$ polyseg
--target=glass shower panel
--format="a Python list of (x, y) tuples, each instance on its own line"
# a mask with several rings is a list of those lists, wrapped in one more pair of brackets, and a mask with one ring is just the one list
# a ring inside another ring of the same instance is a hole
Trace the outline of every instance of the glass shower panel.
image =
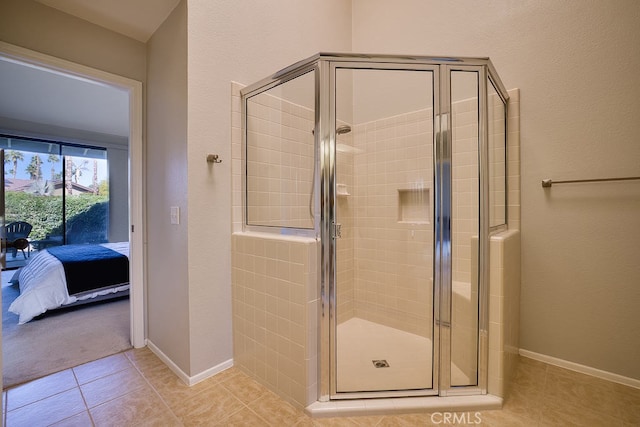
[(272, 88), (246, 99), (246, 221), (248, 225), (309, 229), (314, 227), (312, 200), (314, 169), (315, 78), (313, 72), (309, 72)]
[(342, 235), (336, 239), (336, 298), (335, 371), (337, 392), (414, 390), (434, 388), (433, 369), (433, 168), (434, 77), (431, 71), (338, 68), (335, 75), (336, 139), (336, 185), (335, 216)]
[(489, 215), (490, 227), (495, 227), (506, 224), (506, 117), (505, 112), (506, 108), (505, 103), (499, 95), (490, 79), (487, 80), (488, 103), (488, 160), (489, 182)]
[(479, 273), (478, 269), (479, 233), (479, 148), (479, 72), (461, 71), (451, 71), (452, 164), (451, 177), (452, 186), (451, 211), (451, 254), (452, 264), (451, 279), (451, 386), (469, 386), (478, 384), (478, 295)]

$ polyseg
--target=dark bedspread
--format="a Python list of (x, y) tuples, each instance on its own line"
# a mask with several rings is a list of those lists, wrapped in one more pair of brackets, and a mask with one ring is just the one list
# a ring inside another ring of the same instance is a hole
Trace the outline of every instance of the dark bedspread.
[(47, 251), (61, 262), (64, 268), (69, 296), (88, 291), (129, 283), (129, 261), (126, 256), (108, 248), (98, 245), (65, 245), (46, 249)]

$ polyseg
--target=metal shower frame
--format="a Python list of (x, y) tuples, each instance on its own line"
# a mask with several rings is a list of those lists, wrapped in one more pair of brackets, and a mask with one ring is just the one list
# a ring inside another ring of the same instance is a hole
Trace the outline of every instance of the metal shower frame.
[[(489, 257), (489, 234), (506, 228), (507, 219), (501, 226), (489, 227), (488, 125), (488, 81), (492, 84), (505, 106), (505, 138), (507, 134), (507, 105), (509, 96), (489, 58), (391, 55), (371, 55), (347, 53), (320, 53), (296, 63), (242, 90), (243, 159), (242, 165), (244, 206), (243, 215), (244, 230), (299, 235), (318, 238), (322, 243), (318, 258), (318, 296), (320, 303), (318, 342), (318, 401), (337, 399), (437, 395), (442, 396), (480, 394), (487, 394), (488, 347)], [(434, 285), (433, 388), (424, 390), (341, 393), (336, 392), (335, 348), (336, 258), (334, 228), (336, 221), (336, 140), (335, 77), (337, 68), (429, 71), (433, 73), (434, 119), (433, 145), (434, 149)], [(246, 99), (310, 72), (315, 74), (315, 160), (318, 167), (313, 179), (316, 192), (313, 196), (314, 229), (297, 229), (251, 225), (247, 224), (246, 197)], [(479, 117), (478, 129), (480, 190), (479, 203), (479, 273), (478, 366), (478, 386), (451, 386), (450, 375), (451, 362), (451, 297), (452, 287), (451, 231), (450, 227), (451, 197), (441, 194), (443, 188), (451, 188), (451, 174), (443, 168), (444, 161), (450, 158), (452, 152), (451, 75), (455, 71), (472, 71), (478, 73)], [(505, 168), (506, 164), (506, 143), (505, 139)]]

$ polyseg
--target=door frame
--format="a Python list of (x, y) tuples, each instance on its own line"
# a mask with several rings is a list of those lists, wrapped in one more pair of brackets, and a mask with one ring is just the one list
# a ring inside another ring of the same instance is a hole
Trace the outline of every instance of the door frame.
[(136, 348), (144, 347), (146, 343), (145, 330), (145, 300), (144, 296), (145, 284), (144, 280), (145, 262), (144, 238), (146, 230), (144, 219), (143, 138), (143, 99), (142, 82), (76, 63), (44, 54), (0, 41), (0, 56), (38, 67), (68, 75), (101, 83), (116, 88), (127, 91), (129, 95), (129, 220), (130, 264), (129, 268), (130, 280), (130, 332), (131, 344)]

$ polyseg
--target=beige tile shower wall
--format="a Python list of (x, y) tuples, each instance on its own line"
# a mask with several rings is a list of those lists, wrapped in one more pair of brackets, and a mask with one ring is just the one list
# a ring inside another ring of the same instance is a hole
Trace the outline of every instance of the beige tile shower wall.
[(501, 98), (495, 93), (488, 95), (489, 117), (488, 130), (489, 168), (489, 179), (490, 201), (489, 206), (490, 222), (490, 226), (506, 224), (506, 178), (505, 174), (506, 168), (505, 121), (505, 108)]
[[(355, 316), (355, 279), (354, 256), (354, 202), (352, 198), (354, 175), (353, 133), (337, 135), (337, 160), (336, 177), (338, 185), (337, 206), (337, 220), (342, 226), (342, 237), (336, 241), (337, 247), (337, 280), (339, 285), (337, 289), (337, 322), (341, 323)], [(347, 124), (339, 121), (338, 126)]]
[(452, 103), (452, 160), (451, 165), (452, 187), (452, 264), (451, 361), (459, 369), (452, 369), (451, 384), (458, 386), (475, 384), (477, 376), (478, 332), (478, 250), (479, 204), (478, 127), (478, 104), (475, 98)]
[(489, 393), (499, 396), (504, 397), (515, 372), (518, 359), (519, 335), (520, 265), (520, 230), (508, 230), (492, 236), (490, 240), (489, 341), (489, 356), (488, 389)]
[(250, 97), (247, 104), (247, 216), (250, 224), (255, 225), (304, 228), (314, 228), (309, 206), (313, 176), (314, 144), (313, 130), (315, 117), (313, 110), (265, 93)]
[(519, 89), (509, 90), (507, 155), (508, 165), (507, 171), (508, 181), (508, 230), (491, 236), (490, 241), (489, 328), (489, 356), (488, 389), (489, 393), (503, 397), (507, 394), (509, 385), (513, 380), (518, 361), (519, 337), (521, 270), (521, 241), (519, 229), (520, 223), (520, 141), (519, 128), (520, 106)]
[[(452, 381), (475, 377), (477, 367), (475, 355), (478, 306), (477, 235), (477, 162), (477, 147), (471, 156), (465, 156), (465, 151), (477, 146), (477, 126), (473, 125), (477, 117), (477, 103), (474, 99), (455, 103), (453, 110), (453, 187), (462, 193), (455, 196), (453, 208), (456, 229), (453, 235), (454, 261), (453, 270), (452, 321), (452, 360), (460, 370), (461, 378), (452, 377)], [(509, 196), (508, 203), (509, 231), (492, 236), (490, 240), (490, 357), (489, 376), (492, 393), (504, 396), (504, 388), (513, 372), (517, 361), (519, 308), (520, 271), (519, 258), (520, 254), (519, 237), (516, 230), (519, 226), (520, 175), (519, 160), (519, 94), (517, 90), (509, 91), (510, 99), (509, 108), (507, 170)], [(499, 100), (495, 99), (490, 104), (494, 109), (494, 121), (505, 119)], [(496, 174), (489, 178), (504, 182), (504, 175)], [(465, 167), (474, 172), (474, 178), (466, 177)], [(501, 148), (496, 147), (498, 159), (501, 155)], [(465, 258), (468, 245), (470, 258)], [(500, 137), (499, 133), (495, 131), (494, 136)]]
[(508, 205), (507, 212), (508, 228), (520, 230), (521, 218), (520, 212), (521, 200), (520, 184), (521, 182), (520, 159), (520, 94), (519, 89), (513, 89), (508, 91), (510, 98), (508, 104), (508, 113), (507, 130), (508, 134), (507, 141), (507, 190), (508, 194), (507, 201)]
[[(354, 149), (354, 185), (348, 200), (354, 215), (355, 316), (361, 318), (431, 338), (432, 301), (433, 227), (432, 220), (433, 198), (432, 185), (432, 149), (433, 133), (432, 110), (428, 109), (353, 126)], [(402, 195), (411, 202), (409, 207), (402, 205)], [(406, 207), (409, 213), (402, 211)]]
[(263, 233), (233, 233), (232, 238), (232, 281), (234, 364), (242, 370), (293, 404), (302, 408), (317, 400), (317, 332), (318, 324), (317, 243), (314, 239), (280, 236)]
[[(451, 384), (455, 386), (476, 385), (478, 370), (478, 312), (479, 308), (477, 279), (471, 282), (452, 282), (451, 307), (451, 362), (458, 369), (452, 369), (451, 376)], [(478, 250), (471, 250), (471, 278), (478, 278)], [(478, 239), (475, 235), (471, 240), (471, 248), (478, 248)]]
[(478, 109), (477, 99), (470, 99), (452, 103), (452, 184), (453, 188), (452, 209), (452, 275), (455, 282), (471, 283), (477, 290), (477, 280), (472, 281), (472, 267), (471, 263), (472, 251), (471, 243), (473, 237), (478, 235), (478, 214), (479, 210), (478, 199), (479, 184), (478, 151)]

